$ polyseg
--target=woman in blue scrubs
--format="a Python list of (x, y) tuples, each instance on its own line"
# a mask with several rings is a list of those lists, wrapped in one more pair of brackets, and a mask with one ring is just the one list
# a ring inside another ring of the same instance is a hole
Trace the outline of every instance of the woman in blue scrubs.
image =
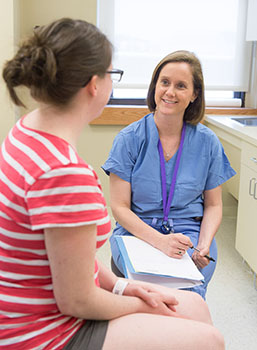
[[(115, 241), (115, 236), (132, 234), (154, 246), (173, 258), (181, 259), (187, 251), (205, 278), (204, 283), (191, 289), (205, 298), (206, 289), (215, 269), (217, 257), (217, 249), (214, 237), (222, 220), (222, 194), (221, 185), (235, 174), (229, 163), (222, 146), (215, 134), (200, 122), (203, 118), (205, 110), (204, 83), (200, 61), (193, 53), (186, 51), (176, 51), (165, 57), (154, 70), (147, 97), (147, 103), (151, 113), (123, 129), (116, 137), (108, 158), (102, 168), (110, 177), (110, 196), (113, 215), (117, 222), (110, 240), (114, 267), (123, 274), (123, 269), (119, 251)], [(210, 261), (205, 255), (211, 256), (215, 261)]]

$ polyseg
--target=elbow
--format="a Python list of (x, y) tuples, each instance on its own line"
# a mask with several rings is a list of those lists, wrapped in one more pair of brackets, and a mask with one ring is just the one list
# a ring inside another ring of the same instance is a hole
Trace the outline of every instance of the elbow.
[(110, 204), (111, 208), (112, 214), (115, 220), (119, 222), (122, 218), (127, 212), (129, 209), (130, 211), (130, 205), (126, 204), (128, 203), (122, 204), (116, 204), (112, 203)]
[(111, 204), (111, 209), (113, 218), (118, 222), (119, 220), (119, 211), (116, 206), (112, 205)]
[(64, 315), (66, 315), (79, 318), (86, 318), (85, 310), (87, 310), (87, 300), (86, 296), (81, 297), (83, 296), (74, 295), (74, 294), (69, 296), (69, 295), (62, 293), (61, 295), (57, 296), (56, 295), (56, 300), (57, 306), (60, 312)]
[(57, 306), (61, 314), (70, 316), (74, 317), (78, 317), (76, 310), (75, 303), (68, 300), (65, 298), (58, 299), (60, 300), (56, 300), (57, 304)]
[(93, 290), (86, 292), (84, 289), (84, 292), (72, 293), (70, 295), (63, 293), (56, 297), (56, 301), (58, 309), (63, 315), (67, 315), (73, 317), (86, 319), (90, 319), (94, 318), (94, 307), (96, 304), (95, 299), (95, 295), (98, 294), (94, 287)]

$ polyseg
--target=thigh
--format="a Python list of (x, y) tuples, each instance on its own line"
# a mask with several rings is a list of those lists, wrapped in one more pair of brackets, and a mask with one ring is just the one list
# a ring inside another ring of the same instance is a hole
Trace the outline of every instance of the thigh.
[(185, 319), (149, 314), (132, 314), (115, 319), (109, 322), (107, 333), (102, 350), (112, 350), (116, 349), (129, 350), (167, 350), (177, 349), (184, 350), (198, 350), (202, 349), (207, 350), (211, 349), (214, 350), (224, 349), (223, 344), (223, 338), (219, 332), (211, 325), (196, 321)]
[(192, 292), (183, 290), (175, 289), (168, 288), (160, 285), (155, 285), (155, 287), (159, 292), (164, 294), (171, 293), (175, 297), (179, 304), (176, 307), (176, 312), (180, 317), (197, 321), (212, 324), (211, 315), (207, 304), (204, 300), (199, 294)]

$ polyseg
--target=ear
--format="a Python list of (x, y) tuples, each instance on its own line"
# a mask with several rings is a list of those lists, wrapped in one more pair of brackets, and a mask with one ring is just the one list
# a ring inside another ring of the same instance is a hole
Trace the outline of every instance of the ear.
[(90, 80), (88, 84), (85, 87), (90, 95), (92, 96), (96, 96), (98, 91), (98, 83), (97, 85), (98, 78), (95, 74)]
[(194, 92), (190, 102), (193, 103), (198, 96), (198, 93), (196, 92)]

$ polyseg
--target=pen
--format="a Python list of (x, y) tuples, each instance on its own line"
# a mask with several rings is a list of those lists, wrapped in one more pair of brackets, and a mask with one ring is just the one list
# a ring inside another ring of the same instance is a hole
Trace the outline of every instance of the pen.
[[(205, 257), (209, 260), (215, 262), (215, 259), (207, 255), (203, 256)], [(201, 251), (193, 246), (190, 248), (193, 249), (199, 252)]]

